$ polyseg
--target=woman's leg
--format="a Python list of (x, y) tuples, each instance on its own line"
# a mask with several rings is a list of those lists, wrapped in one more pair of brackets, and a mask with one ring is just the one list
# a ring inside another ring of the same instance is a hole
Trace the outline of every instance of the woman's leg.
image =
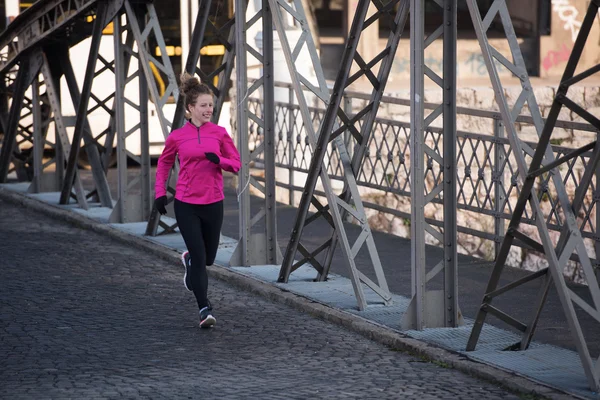
[(193, 291), (197, 301), (200, 310), (208, 305), (207, 295), (208, 279), (206, 268), (206, 251), (203, 236), (202, 219), (199, 210), (203, 206), (185, 203), (175, 199), (174, 204), (174, 208), (178, 226), (190, 255), (191, 262), (190, 275)]
[(202, 234), (204, 241), (206, 252), (206, 265), (213, 265), (219, 245), (221, 229), (223, 220), (223, 201), (219, 201), (219, 202), (203, 206), (201, 220), (202, 218)]

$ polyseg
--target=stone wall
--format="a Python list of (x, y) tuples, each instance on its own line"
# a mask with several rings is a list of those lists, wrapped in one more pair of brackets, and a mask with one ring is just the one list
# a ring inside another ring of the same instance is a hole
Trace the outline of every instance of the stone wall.
[[(465, 145), (457, 166), (459, 181), (464, 180), (468, 169), (472, 177), (479, 173), (482, 178), (476, 185), (466, 184), (457, 190), (460, 203), (478, 204), (493, 211), (494, 193), (492, 189), (492, 159), (485, 156), (494, 147), (470, 144)], [(493, 89), (486, 87), (458, 89), (457, 106), (497, 112)], [(369, 219), (373, 228), (404, 237), (410, 237), (410, 220), (369, 209)], [(495, 243), (464, 233), (459, 233), (459, 252), (492, 261), (495, 256)], [(362, 188), (363, 200), (409, 214), (411, 210), (410, 198), (370, 189)], [(600, 116), (600, 86), (577, 86), (570, 90), (568, 97), (596, 116)], [(558, 128), (552, 134), (552, 143), (567, 148), (578, 148), (596, 139), (596, 133)], [(508, 261), (508, 265), (534, 271), (547, 266), (547, 262), (540, 254), (513, 246)], [(493, 234), (496, 228), (494, 217), (465, 211), (458, 211), (458, 226)], [(489, 136), (493, 136), (495, 120), (458, 114), (457, 119), (457, 130)], [(379, 108), (378, 117), (410, 123), (410, 107), (387, 104)], [(555, 94), (555, 87), (544, 86), (533, 89), (542, 115), (547, 116)], [(520, 122), (516, 127), (521, 140), (537, 143), (537, 135), (534, 126)], [(426, 217), (443, 221), (442, 204), (430, 204), (425, 209)], [(542, 206), (547, 217), (556, 198), (551, 184), (548, 194), (542, 198)], [(573, 263), (564, 273), (577, 282), (583, 282), (580, 268)], [(509, 106), (514, 104), (521, 91), (519, 87), (507, 87), (505, 92)], [(586, 122), (564, 107), (559, 118), (564, 121)], [(586, 223), (586, 231), (595, 231), (596, 210), (594, 206)], [(424, 101), (438, 103), (441, 99), (437, 91), (427, 90)], [(521, 230), (533, 238), (539, 240), (536, 227), (522, 224)], [(579, 160), (568, 176), (580, 178), (583, 173), (583, 165)], [(571, 178), (565, 186), (570, 199), (574, 194), (576, 185)], [(370, 150), (374, 155), (382, 140), (391, 140), (381, 136), (372, 142)], [(511, 174), (505, 167), (504, 176), (505, 186), (510, 188)], [(383, 175), (386, 171), (375, 171), (366, 163), (366, 174)], [(392, 97), (409, 98), (409, 91), (393, 92)], [(509, 192), (509, 201), (513, 206), (517, 200), (517, 190)], [(595, 257), (594, 242), (586, 240), (590, 256)], [(352, 107), (357, 111), (364, 106), (364, 102), (355, 100)], [(426, 137), (426, 142), (432, 149), (435, 145), (432, 137)], [(431, 188), (435, 183), (429, 174), (426, 184)], [(427, 243), (438, 244), (432, 236), (427, 235)], [(592, 202), (592, 193), (589, 189), (586, 207)], [(406, 144), (407, 139), (399, 135), (401, 148)], [(568, 174), (567, 167), (563, 166), (560, 174), (564, 177)], [(441, 117), (431, 125), (441, 127)], [(526, 106), (521, 112), (527, 116), (530, 112)], [(584, 219), (585, 213), (579, 212), (580, 224)], [(408, 180), (407, 176), (393, 178), (400, 181)], [(558, 232), (552, 232), (553, 240), (558, 240)], [(406, 163), (410, 164), (409, 153), (406, 157)], [(502, 211), (510, 215), (508, 207)], [(381, 131), (374, 131), (380, 136), (384, 135)], [(480, 163), (474, 162), (472, 157), (478, 159)], [(435, 163), (432, 172), (438, 168)], [(384, 159), (387, 154), (380, 154)]]
[[(410, 191), (408, 183), (410, 166), (409, 130), (402, 132), (377, 129), (369, 150), (370, 163), (364, 162), (364, 175), (374, 174), (377, 184), (392, 182), (395, 186)], [(479, 183), (462, 185), (457, 191), (460, 202), (483, 205), (488, 210), (493, 209), (494, 194), (490, 187), (492, 180), (492, 166), (485, 156), (493, 147), (480, 145), (473, 147), (469, 144), (465, 146), (457, 165), (459, 180), (464, 180), (467, 168), (476, 183), (476, 176), (482, 177)], [(410, 237), (410, 197), (392, 194), (387, 191), (360, 186), (359, 190), (364, 201), (404, 213), (401, 217), (372, 209), (366, 211), (372, 228), (404, 237)], [(480, 86), (457, 89), (457, 106), (480, 110), (499, 111), (491, 87)], [(458, 251), (489, 261), (494, 260), (497, 243), (466, 233), (459, 233)], [(459, 226), (471, 230), (492, 234), (498, 229), (495, 217), (469, 211), (459, 210), (457, 218)], [(573, 87), (568, 94), (570, 98), (594, 115), (600, 116), (600, 86), (582, 86)], [(538, 253), (513, 246), (507, 261), (507, 265), (534, 271), (547, 266), (545, 258)], [(552, 135), (552, 144), (566, 148), (576, 148), (595, 140), (595, 133), (557, 128)], [(457, 130), (487, 136), (493, 136), (495, 119), (477, 117), (458, 114), (457, 119)], [(410, 107), (383, 103), (379, 109), (377, 118), (403, 122), (408, 125), (410, 121)], [(535, 85), (534, 91), (542, 116), (547, 116), (555, 95), (555, 87), (548, 85)], [(519, 122), (516, 126), (519, 137), (525, 141), (537, 143), (537, 136), (534, 126)], [(517, 200), (517, 191), (511, 185), (512, 175), (506, 166), (503, 178), (508, 191), (508, 202), (514, 206)], [(430, 204), (425, 209), (426, 217), (443, 221), (442, 204)], [(564, 273), (576, 282), (583, 282), (581, 269), (573, 263)], [(505, 92), (509, 105), (513, 105), (521, 92), (520, 87), (507, 86)], [(550, 186), (550, 191), (542, 199), (542, 207), (548, 216), (555, 196)], [(425, 101), (434, 103), (441, 102), (440, 92), (435, 90), (425, 90)], [(564, 108), (559, 118), (564, 121), (583, 122), (580, 117)], [(586, 222), (586, 231), (595, 230), (596, 211), (593, 207)], [(289, 171), (283, 168), (277, 168), (277, 182), (288, 183)], [(289, 191), (278, 187), (276, 200), (289, 203)], [(533, 238), (539, 239), (535, 226), (522, 226), (521, 230)], [(582, 163), (578, 162), (569, 174), (579, 179), (583, 173)], [(408, 90), (389, 93), (392, 98), (409, 99), (410, 95)], [(354, 112), (360, 111), (367, 103), (363, 100), (353, 99), (352, 108)], [(427, 186), (432, 188), (438, 169), (434, 163), (432, 171), (436, 173), (427, 175)], [(296, 171), (294, 185), (303, 187), (305, 174)], [(571, 179), (565, 186), (571, 199), (576, 186)], [(594, 241), (586, 239), (589, 255), (595, 257)], [(377, 152), (383, 161), (390, 160), (387, 154), (392, 153), (391, 158), (396, 170), (385, 162), (376, 162)], [(398, 168), (400, 148), (405, 149), (402, 168)], [(483, 161), (479, 164), (472, 164), (470, 169), (465, 166), (474, 157)], [(507, 205), (503, 210), (506, 218), (510, 218), (511, 210)], [(428, 234), (427, 243), (435, 245), (440, 244)], [(341, 191), (342, 187), (339, 181), (333, 181), (335, 190)], [(301, 195), (296, 191), (293, 204), (297, 206)], [(311, 161), (305, 150), (304, 155), (306, 168)], [(428, 135), (427, 143), (434, 148), (434, 139)], [(432, 125), (440, 128), (442, 119), (438, 118)], [(586, 208), (592, 200), (592, 194), (588, 193)], [(381, 146), (383, 140), (390, 142), (391, 146)], [(560, 173), (565, 177), (567, 170), (563, 166)], [(526, 106), (521, 113), (526, 115), (530, 112)], [(296, 157), (301, 158), (302, 151), (296, 150)], [(557, 240), (558, 232), (552, 232), (552, 237)], [(585, 214), (579, 213), (580, 224)], [(301, 141), (305, 142), (305, 135), (301, 133)], [(287, 132), (281, 132), (284, 141)], [(280, 142), (279, 153), (284, 151)], [(258, 169), (252, 173), (261, 174)], [(251, 188), (254, 194), (261, 194)], [(504, 230), (508, 223), (505, 218)], [(505, 150), (510, 151), (507, 144)]]
[[(527, 61), (533, 58), (532, 63), (537, 64), (535, 60), (539, 59), (539, 78), (560, 78), (565, 69), (566, 63), (571, 53), (590, 0), (552, 0), (551, 21), (551, 26), (549, 34), (542, 34), (539, 38), (539, 46), (535, 43), (538, 38), (528, 37), (519, 37), (522, 52)], [(474, 35), (470, 38), (463, 34), (459, 36), (457, 43), (457, 75), (459, 79), (487, 79), (488, 74), (483, 56), (478, 41)], [(391, 72), (390, 82), (402, 82), (410, 79), (410, 40), (400, 40)], [(580, 60), (580, 67), (588, 69), (600, 62), (600, 15), (591, 30)], [(441, 76), (443, 68), (443, 41), (435, 41), (428, 46), (425, 52), (425, 64)], [(489, 44), (510, 60), (510, 49), (504, 34), (489, 35)], [(513, 73), (502, 65), (498, 63), (498, 72), (501, 77), (510, 77)], [(380, 51), (384, 49), (387, 38), (381, 38), (378, 44)], [(527, 2), (526, 6), (530, 7), (535, 2)], [(512, 6), (513, 11), (517, 8)], [(408, 38), (408, 27), (406, 33)]]

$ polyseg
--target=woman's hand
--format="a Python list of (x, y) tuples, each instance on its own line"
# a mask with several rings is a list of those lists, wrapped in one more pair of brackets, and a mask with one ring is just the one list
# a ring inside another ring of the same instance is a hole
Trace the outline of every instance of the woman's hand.
[(167, 200), (167, 196), (163, 196), (156, 198), (154, 202), (154, 206), (158, 212), (162, 215), (168, 214), (167, 213), (166, 206), (168, 201)]
[(205, 155), (208, 160), (217, 165), (221, 164), (220, 163), (220, 159), (219, 156), (212, 152), (206, 152)]

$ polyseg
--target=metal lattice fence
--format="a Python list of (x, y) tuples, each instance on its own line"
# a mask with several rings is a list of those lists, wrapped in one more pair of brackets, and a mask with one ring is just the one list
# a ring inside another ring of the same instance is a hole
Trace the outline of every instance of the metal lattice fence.
[[(457, 131), (457, 169), (458, 231), (461, 238), (462, 251), (492, 260), (505, 233), (505, 222), (510, 219), (520, 190), (517, 167), (508, 139), (504, 137), (500, 113), (458, 107), (457, 117), (482, 119), (480, 126), (492, 127), (478, 132)], [(410, 142), (410, 122), (392, 116), (380, 116), (376, 121), (362, 168), (357, 178), (364, 204), (370, 211), (369, 216), (384, 215), (386, 224), (374, 223), (374, 228), (402, 235), (402, 230), (398, 226), (410, 226), (410, 173), (411, 165)], [(311, 151), (298, 108), (291, 94), (289, 102), (277, 102), (275, 107), (277, 144), (275, 159), (277, 168), (285, 172), (288, 177), (277, 182), (277, 186), (290, 192), (284, 201), (296, 206), (294, 193), (302, 190), (311, 159)], [(443, 223), (441, 216), (442, 197), (431, 190), (441, 183), (443, 176), (441, 168), (443, 153), (442, 128), (431, 127), (425, 132), (425, 139), (432, 150), (426, 154), (425, 165), (426, 195), (433, 198), (426, 213), (428, 222), (440, 228)], [(599, 217), (595, 209), (600, 195), (595, 181), (588, 190), (585, 203), (578, 217), (582, 233), (591, 249), (595, 250), (600, 243), (600, 237), (596, 231)], [(557, 202), (549, 172), (536, 182), (546, 219), (556, 238), (562, 225), (562, 214)], [(571, 199), (592, 152), (586, 152), (571, 160), (559, 171)], [(330, 146), (324, 164), (333, 183), (342, 181), (342, 171), (336, 151)], [(249, 121), (249, 150), (261, 149), (262, 134), (255, 124)], [(597, 132), (592, 125), (562, 120), (557, 126), (579, 132)], [(357, 104), (368, 99), (366, 94), (347, 92), (345, 104)], [(326, 110), (312, 107), (310, 111), (316, 131)], [(409, 100), (384, 97), (383, 102), (400, 107), (409, 107)], [(536, 235), (532, 211), (527, 208), (523, 222), (532, 226), (532, 235)], [(558, 159), (571, 149), (557, 144), (552, 147)], [(249, 105), (258, 113), (262, 104), (260, 99), (252, 98)], [(529, 117), (524, 115), (516, 120), (523, 126), (533, 126)], [(261, 169), (262, 154), (256, 154), (255, 172)], [(525, 148), (535, 149), (536, 143), (524, 138)], [(576, 280), (579, 273), (575, 267), (569, 274)], [(438, 244), (432, 235), (429, 243)], [(336, 188), (341, 192), (341, 183)], [(524, 154), (529, 161), (531, 155)], [(351, 155), (354, 149), (348, 148)]]

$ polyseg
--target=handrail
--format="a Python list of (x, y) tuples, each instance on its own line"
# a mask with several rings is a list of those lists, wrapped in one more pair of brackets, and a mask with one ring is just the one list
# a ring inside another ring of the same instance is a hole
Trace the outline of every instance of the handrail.
[[(456, 183), (459, 190), (457, 212), (479, 213), (487, 222), (480, 228), (464, 224), (457, 226), (458, 231), (500, 244), (505, 232), (505, 222), (511, 217), (518, 186), (518, 181), (508, 137), (500, 134), (502, 120), (499, 112), (460, 107), (457, 114), (478, 117), (493, 123), (493, 132), (469, 132), (456, 129), (457, 151), (457, 161), (461, 164)], [(378, 117), (373, 128), (374, 134), (369, 141), (366, 159), (367, 166), (357, 178), (357, 184), (377, 197), (384, 193), (402, 197), (411, 196), (407, 174), (410, 169), (410, 149), (407, 144), (410, 136), (410, 122), (389, 117)], [(288, 170), (288, 183), (277, 181), (276, 186), (290, 190), (289, 205), (295, 205), (295, 193), (303, 189), (295, 183), (295, 173), (308, 173), (311, 155), (310, 147), (303, 133), (302, 122), (295, 117), (299, 104), (283, 100), (275, 102), (276, 116), (281, 124), (276, 147), (276, 167)], [(576, 171), (593, 154), (590, 150), (577, 155), (561, 173), (568, 184), (577, 186), (578, 177)], [(592, 215), (592, 207), (587, 207), (583, 216), (582, 235), (585, 239), (600, 242), (600, 236), (596, 232), (596, 220)], [(378, 204), (365, 198), (365, 207), (402, 218), (410, 218), (406, 210), (398, 210), (396, 205)], [(540, 182), (540, 195), (543, 201), (550, 201), (549, 215), (556, 215), (560, 212), (551, 200), (553, 189), (544, 182)], [(331, 180), (341, 179), (338, 159), (332, 151), (330, 162), (323, 164)], [(564, 128), (599, 133), (592, 125), (574, 121), (561, 121), (556, 125)], [(574, 148), (553, 143), (552, 148), (558, 158), (571, 153)], [(249, 142), (258, 149), (263, 138), (257, 129), (250, 131)], [(382, 101), (388, 104), (411, 105), (409, 100), (385, 96)], [(434, 142), (444, 133), (442, 128), (432, 126), (426, 130)], [(308, 106), (315, 125), (320, 119), (317, 114), (323, 114), (326, 110), (320, 107)], [(369, 101), (369, 94), (347, 91), (344, 96)], [(552, 219), (548, 221), (548, 228), (556, 232), (561, 229), (560, 221)], [(534, 150), (537, 146), (537, 141), (533, 138), (522, 141)], [(599, 190), (597, 186), (593, 194), (588, 191), (586, 200), (592, 203)], [(532, 122), (531, 116), (521, 115), (516, 120), (522, 123)], [(276, 86), (292, 91), (291, 84), (276, 82)], [(531, 215), (521, 219), (524, 224), (535, 224)], [(252, 101), (258, 108), (263, 99), (252, 97)], [(439, 178), (438, 169), (431, 174), (433, 179)], [(593, 261), (594, 265), (600, 265), (600, 259)], [(432, 203), (440, 203), (441, 199), (434, 199)], [(254, 160), (262, 160), (259, 153)], [(349, 146), (350, 152), (355, 146)]]
[[(500, 112), (496, 111), (488, 110), (475, 109), (467, 107), (457, 107), (457, 115), (462, 115), (486, 118), (497, 120), (502, 120), (502, 116)], [(555, 127), (575, 130), (600, 133), (600, 131), (591, 124), (572, 121), (558, 120)], [(410, 100), (391, 96), (385, 94), (382, 98), (382, 103), (405, 106), (410, 106)], [(372, 95), (366, 93), (351, 91), (345, 91), (343, 96), (363, 100), (370, 100)], [(533, 125), (533, 119), (530, 115), (520, 114), (516, 117), (516, 122), (525, 123)], [(294, 89), (291, 83), (276, 81), (275, 87), (281, 88)], [(426, 102), (424, 105), (425, 109), (431, 110), (435, 109), (440, 105)], [(249, 79), (249, 82), (253, 82), (255, 79)], [(543, 118), (544, 122), (547, 119)]]

